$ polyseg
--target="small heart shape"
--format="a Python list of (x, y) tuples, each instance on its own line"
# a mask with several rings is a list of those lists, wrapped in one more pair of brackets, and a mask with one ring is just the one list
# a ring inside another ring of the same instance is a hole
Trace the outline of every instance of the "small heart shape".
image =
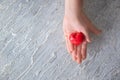
[(76, 33), (72, 33), (69, 37), (70, 42), (75, 45), (78, 45), (82, 43), (85, 39), (85, 37), (83, 33), (81, 32), (74, 32)]

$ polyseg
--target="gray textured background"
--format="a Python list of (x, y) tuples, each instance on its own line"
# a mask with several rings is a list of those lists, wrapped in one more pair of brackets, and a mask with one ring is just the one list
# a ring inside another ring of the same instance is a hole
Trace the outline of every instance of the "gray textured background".
[(64, 0), (0, 0), (0, 80), (120, 80), (120, 0), (85, 0), (85, 3), (84, 8), (86, 13), (92, 21), (96, 26), (103, 30), (103, 32), (100, 36), (96, 36), (91, 34), (93, 41), (88, 47), (88, 53), (87, 58), (83, 63), (79, 65), (73, 61), (72, 61), (71, 57), (67, 52), (65, 45), (65, 41), (63, 35), (62, 27), (62, 23), (64, 12)]

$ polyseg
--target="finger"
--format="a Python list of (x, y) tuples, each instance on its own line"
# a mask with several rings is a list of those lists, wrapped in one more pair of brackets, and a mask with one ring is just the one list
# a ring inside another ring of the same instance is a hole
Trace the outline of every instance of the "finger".
[(66, 43), (66, 47), (68, 52), (71, 53), (68, 42), (67, 38), (65, 36)]
[(85, 40), (82, 44), (81, 51), (82, 56), (82, 60), (84, 60), (86, 58), (87, 54), (86, 51), (87, 53), (87, 42)]
[(95, 25), (93, 25), (89, 18), (88, 18), (84, 12), (83, 13), (82, 15), (84, 16), (82, 16), (85, 21), (86, 23), (87, 21), (88, 27), (90, 30), (91, 31), (95, 34), (97, 35), (101, 33), (103, 31), (95, 27)]
[(89, 24), (88, 27), (93, 34), (94, 32), (94, 34), (98, 35), (103, 31), (95, 27), (95, 25), (94, 25), (90, 22), (87, 23)]
[(81, 49), (81, 45), (80, 44), (77, 48), (77, 62), (80, 64), (82, 61)]
[(76, 45), (72, 45), (74, 46), (74, 49), (72, 53), (72, 58), (75, 62), (77, 59), (77, 46)]
[(83, 8), (83, 4), (84, 2), (85, 1), (81, 0), (81, 5), (80, 3), (81, 8)]
[(87, 27), (91, 30), (90, 31), (97, 35), (98, 35), (103, 31), (99, 29), (97, 29), (92, 23), (91, 26)]
[(74, 52), (74, 56), (77, 56), (77, 46), (75, 45), (73, 45), (73, 49), (76, 50)]
[(74, 47), (72, 43), (70, 41), (68, 36), (67, 38), (68, 44), (70, 51), (73, 51), (74, 49)]
[(83, 32), (85, 36), (87, 42), (91, 42), (91, 40), (89, 36), (88, 31), (84, 30)]

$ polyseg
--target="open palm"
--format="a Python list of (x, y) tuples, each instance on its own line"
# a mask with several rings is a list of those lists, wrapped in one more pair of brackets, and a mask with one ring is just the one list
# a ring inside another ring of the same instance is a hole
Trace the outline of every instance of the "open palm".
[[(63, 25), (63, 29), (66, 42), (67, 49), (70, 54), (71, 52), (72, 58), (72, 59), (78, 63), (81, 63), (83, 59), (84, 60), (86, 58), (87, 54), (86, 51), (87, 53), (87, 45), (90, 41), (91, 43), (91, 37), (90, 39), (89, 33), (91, 32), (97, 35), (101, 33), (101, 30), (97, 29), (91, 22), (88, 18), (83, 11), (82, 11), (80, 15), (76, 17), (70, 17), (72, 16), (68, 17), (70, 16), (64, 16)], [(85, 41), (81, 44), (77, 46), (71, 43), (69, 39), (70, 34), (74, 32), (82, 32), (85, 36)]]

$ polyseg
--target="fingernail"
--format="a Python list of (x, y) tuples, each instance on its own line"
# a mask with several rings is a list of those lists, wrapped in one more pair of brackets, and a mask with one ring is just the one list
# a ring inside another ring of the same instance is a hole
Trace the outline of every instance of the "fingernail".
[(73, 61), (77, 60), (75, 58), (75, 57), (72, 57)]
[(81, 64), (81, 62), (78, 62), (78, 64)]
[(103, 31), (99, 29), (99, 32), (101, 32)]
[(79, 64), (83, 61), (81, 60), (79, 61), (78, 59), (77, 63)]
[(102, 30), (98, 30), (100, 31), (96, 33), (98, 35), (102, 33)]
[(72, 51), (69, 52), (72, 53)]
[(84, 60), (86, 58), (84, 57), (81, 59)]
[(88, 43), (91, 43), (91, 40), (87, 40)]

